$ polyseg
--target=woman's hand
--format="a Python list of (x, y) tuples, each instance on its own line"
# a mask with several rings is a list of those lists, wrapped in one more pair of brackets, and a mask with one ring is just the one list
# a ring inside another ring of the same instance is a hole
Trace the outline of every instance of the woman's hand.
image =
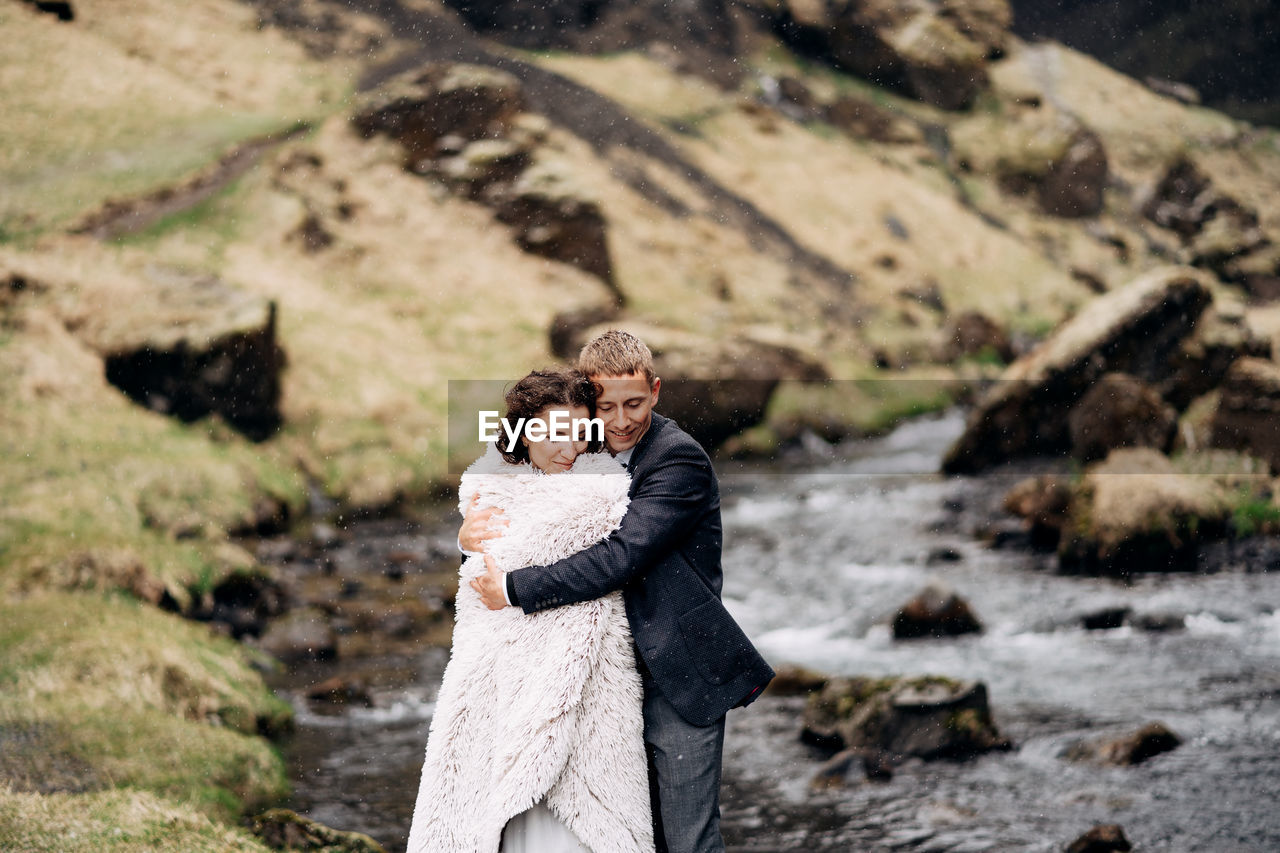
[(489, 540), (501, 536), (508, 523), (503, 514), (502, 510), (496, 507), (477, 509), (476, 504), (479, 498), (478, 494), (472, 500), (460, 529), (458, 540), (462, 550), (468, 552), (479, 552), (485, 550), (485, 543)]
[(491, 610), (500, 610), (508, 606), (504, 589), (504, 573), (500, 572), (492, 556), (486, 553), (484, 557), (487, 573), (470, 581), (471, 587), (476, 591), (484, 605)]

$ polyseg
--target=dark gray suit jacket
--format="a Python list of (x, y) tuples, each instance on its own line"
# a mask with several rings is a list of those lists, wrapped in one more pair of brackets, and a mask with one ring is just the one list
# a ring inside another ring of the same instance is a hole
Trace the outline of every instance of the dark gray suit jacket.
[(722, 605), (722, 533), (718, 484), (708, 456), (699, 444), (670, 420), (654, 412), (651, 425), (634, 450), (628, 467), (632, 474), (629, 507), (619, 529), (606, 540), (553, 565), (518, 569), (508, 576), (513, 599), (527, 613), (590, 600), (621, 588), (635, 645), (661, 693), (687, 722), (701, 727), (716, 721), (735, 705), (754, 698), (775, 674)]

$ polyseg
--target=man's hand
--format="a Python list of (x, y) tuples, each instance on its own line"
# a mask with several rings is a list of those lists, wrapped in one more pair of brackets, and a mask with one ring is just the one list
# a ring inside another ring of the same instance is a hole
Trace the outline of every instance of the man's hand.
[(484, 557), (487, 573), (470, 581), (471, 587), (476, 591), (484, 605), (491, 610), (500, 610), (508, 606), (503, 588), (503, 576), (492, 557), (486, 553)]
[(477, 494), (472, 500), (459, 533), (459, 544), (465, 552), (479, 552), (485, 550), (484, 544), (489, 540), (500, 537), (508, 523), (501, 509), (494, 507), (479, 509), (475, 508), (479, 497)]

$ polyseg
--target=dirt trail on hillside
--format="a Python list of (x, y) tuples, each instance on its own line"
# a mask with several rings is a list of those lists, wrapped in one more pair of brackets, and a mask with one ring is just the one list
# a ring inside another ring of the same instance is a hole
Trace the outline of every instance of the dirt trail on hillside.
[(310, 130), (310, 123), (300, 123), (287, 131), (253, 139), (238, 145), (212, 165), (179, 184), (162, 188), (136, 198), (108, 201), (76, 222), (69, 230), (76, 234), (84, 234), (101, 239), (113, 239), (141, 231), (166, 217), (195, 207), (250, 170), (270, 150)]

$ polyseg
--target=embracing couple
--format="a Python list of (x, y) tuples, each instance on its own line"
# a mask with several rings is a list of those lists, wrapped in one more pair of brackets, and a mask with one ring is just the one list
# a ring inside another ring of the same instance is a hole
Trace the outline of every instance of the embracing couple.
[(703, 853), (725, 849), (719, 828), (719, 793), (726, 712), (753, 701), (774, 674), (721, 604), (721, 522), (718, 483), (705, 451), (674, 422), (654, 412), (661, 388), (648, 347), (632, 335), (611, 329), (585, 344), (575, 371), (537, 371), (515, 383), (505, 395), (507, 420), (598, 417), (604, 426), (603, 446), (580, 435), (495, 445), (463, 475), (460, 490), (462, 565), (451, 656), (436, 704), (408, 846), (410, 853), (654, 853)]

